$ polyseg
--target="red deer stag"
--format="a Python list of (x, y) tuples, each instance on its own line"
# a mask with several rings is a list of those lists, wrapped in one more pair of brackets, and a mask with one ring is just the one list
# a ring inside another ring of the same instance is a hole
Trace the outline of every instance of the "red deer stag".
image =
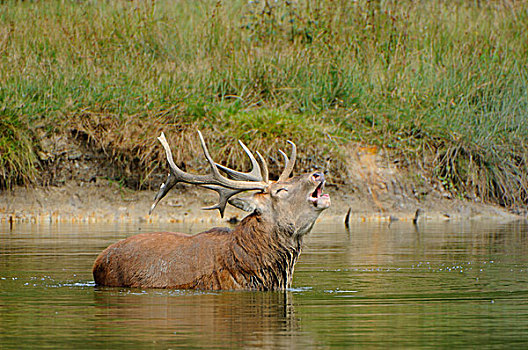
[[(210, 173), (202, 176), (181, 171), (174, 162), (170, 148), (163, 133), (158, 139), (164, 147), (170, 168), (169, 176), (156, 196), (151, 211), (177, 182), (192, 184), (216, 191), (219, 195), (219, 204), (206, 209), (218, 209), (222, 216), (227, 203), (250, 213), (233, 230), (226, 228), (216, 228), (194, 235), (167, 232), (138, 234), (111, 245), (98, 256), (92, 269), (96, 285), (132, 287), (215, 290), (283, 290), (291, 286), (294, 266), (302, 248), (303, 238), (311, 229), (322, 211), (330, 206), (330, 196), (322, 193), (325, 184), (324, 175), (319, 172), (290, 177), (296, 158), (296, 146), (291, 141), (292, 150), (290, 158), (280, 150), (286, 162), (285, 168), (276, 182), (269, 182), (267, 164), (257, 151), (258, 161), (243, 143), (239, 141), (254, 167), (250, 173), (239, 172), (216, 163), (212, 160), (201, 133), (198, 131), (203, 151), (210, 167)], [(231, 197), (244, 191), (259, 191), (248, 197)]]

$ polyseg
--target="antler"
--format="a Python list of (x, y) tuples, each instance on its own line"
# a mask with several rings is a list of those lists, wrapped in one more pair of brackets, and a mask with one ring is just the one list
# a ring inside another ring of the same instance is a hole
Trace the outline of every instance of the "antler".
[(292, 142), (288, 140), (287, 142), (292, 145), (292, 150), (290, 158), (281, 150), (279, 150), (279, 151), (284, 158), (285, 160), (285, 167), (279, 178), (277, 182), (281, 182), (287, 180), (290, 176), (293, 170), (295, 164), (296, 158), (296, 145)]
[[(222, 217), (228, 200), (232, 196), (244, 191), (255, 190), (264, 190), (269, 186), (268, 175), (268, 169), (265, 161), (261, 155), (257, 152), (261, 164), (259, 164), (253, 155), (245, 145), (240, 141), (242, 147), (251, 160), (253, 168), (251, 172), (247, 173), (242, 173), (218, 164), (214, 162), (210, 155), (200, 130), (198, 132), (201, 144), (204, 154), (210, 166), (210, 173), (205, 175), (198, 175), (187, 173), (180, 169), (174, 162), (171, 150), (163, 132), (158, 139), (164, 148), (170, 168), (170, 172), (167, 181), (161, 185), (160, 190), (156, 196), (149, 212), (149, 215), (157, 204), (169, 191), (176, 183), (181, 182), (198, 185), (216, 191), (219, 195), (219, 204), (205, 209), (218, 209)], [(227, 178), (219, 172), (219, 168), (232, 178)]]
[[(226, 167), (220, 164), (216, 163), (214, 164), (231, 177), (231, 179), (237, 180), (254, 181), (263, 181), (268, 182), (268, 180), (264, 179), (263, 172), (259, 164), (253, 155), (243, 142), (239, 140), (239, 143), (250, 159), (253, 167), (252, 171), (248, 173), (242, 173)], [(258, 157), (259, 155), (259, 159), (263, 165), (263, 167), (266, 171), (264, 172), (267, 173), (267, 166), (264, 160), (258, 151), (257, 152)]]

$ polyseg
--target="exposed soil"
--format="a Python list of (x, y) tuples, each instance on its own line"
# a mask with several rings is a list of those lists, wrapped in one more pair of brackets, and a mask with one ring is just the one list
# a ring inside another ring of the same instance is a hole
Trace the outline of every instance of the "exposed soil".
[[(210, 222), (235, 221), (243, 217), (245, 213), (234, 208), (227, 208), (225, 217), (221, 218), (217, 211), (204, 211), (200, 208), (216, 203), (216, 194), (201, 189), (178, 186), (161, 202), (151, 216), (147, 214), (156, 191), (133, 191), (106, 181), (84, 183), (69, 182), (61, 186), (54, 186), (30, 188), (18, 188), (13, 191), (0, 193), (0, 222), (14, 221), (44, 223), (51, 222)], [(437, 197), (419, 201), (404, 194), (393, 195), (385, 193), (376, 199), (354, 192), (350, 187), (326, 187), (332, 199), (332, 207), (323, 213), (321, 220), (327, 222), (343, 222), (349, 208), (351, 209), (350, 221), (368, 221), (372, 220), (391, 221), (395, 220), (412, 221), (417, 209), (422, 209), (423, 214), (418, 220), (451, 220), (493, 218), (508, 219), (517, 219), (521, 216), (510, 213), (499, 207), (484, 204), (445, 199)]]
[[(217, 196), (214, 192), (186, 185), (177, 185), (172, 191), (158, 206), (152, 215), (147, 214), (157, 190), (131, 190), (138, 182), (133, 176), (126, 177), (130, 182), (111, 180), (124, 171), (116, 168), (110, 157), (100, 150), (89, 148), (79, 138), (56, 136), (42, 141), (43, 148), (40, 157), (42, 161), (43, 183), (33, 187), (18, 187), (13, 190), (0, 192), (0, 222), (18, 221), (35, 222), (111, 222), (115, 221), (132, 222), (183, 222), (188, 221), (219, 222), (239, 219), (246, 214), (234, 208), (227, 208), (225, 217), (221, 218), (217, 211), (204, 211), (200, 208), (216, 203)], [(451, 220), (487, 218), (514, 219), (525, 217), (526, 213), (512, 213), (501, 207), (480, 203), (476, 200), (463, 200), (451, 198), (449, 193), (440, 184), (430, 181), (422, 172), (398, 168), (397, 162), (391, 161), (374, 147), (357, 147), (349, 151), (346, 177), (348, 181), (344, 184), (334, 184), (332, 174), (327, 174), (328, 182), (326, 189), (332, 199), (332, 207), (321, 216), (321, 220), (329, 222), (342, 222), (350, 208), (350, 221), (383, 220), (412, 220), (417, 209), (421, 209), (423, 214), (418, 220)], [(148, 181), (156, 188), (164, 180), (165, 174), (151, 174)]]

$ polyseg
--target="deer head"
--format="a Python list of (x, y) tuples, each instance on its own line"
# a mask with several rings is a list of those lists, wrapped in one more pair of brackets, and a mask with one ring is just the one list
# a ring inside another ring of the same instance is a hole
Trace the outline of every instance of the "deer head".
[[(192, 174), (182, 171), (174, 162), (171, 150), (163, 133), (158, 138), (165, 150), (170, 169), (166, 182), (162, 184), (149, 213), (151, 213), (162, 198), (179, 182), (192, 184), (216, 191), (219, 195), (219, 203), (204, 210), (218, 209), (222, 217), (228, 203), (242, 210), (252, 213), (258, 214), (261, 220), (277, 226), (279, 231), (286, 231), (295, 236), (301, 236), (310, 231), (315, 221), (321, 212), (330, 206), (330, 198), (327, 194), (323, 194), (325, 179), (323, 173), (319, 172), (290, 177), (294, 167), (296, 158), (296, 147), (293, 142), (288, 141), (292, 148), (290, 158), (283, 151), (279, 150), (285, 161), (285, 168), (276, 182), (270, 181), (268, 177), (268, 167), (263, 157), (257, 152), (258, 160), (240, 140), (239, 143), (250, 159), (252, 164), (252, 169), (249, 173), (240, 172), (221, 165), (213, 161), (200, 131), (198, 131), (199, 137), (204, 154), (210, 166), (209, 174), (203, 175)], [(257, 191), (253, 195), (246, 197), (231, 197), (246, 191)]]

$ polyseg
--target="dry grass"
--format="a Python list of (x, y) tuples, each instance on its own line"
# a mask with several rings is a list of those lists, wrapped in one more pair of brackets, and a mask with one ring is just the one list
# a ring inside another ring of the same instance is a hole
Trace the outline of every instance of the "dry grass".
[[(524, 2), (496, 1), (423, 1), (341, 1), (323, 2), (307, 0), (287, 1), (224, 2), (216, 1), (192, 2), (155, 1), (31, 2), (4, 2), (0, 14), (0, 105), (3, 119), (7, 109), (21, 122), (20, 126), (37, 124), (57, 134), (76, 130), (108, 154), (108, 159), (123, 169), (123, 177), (136, 166), (145, 177), (156, 171), (161, 155), (154, 136), (164, 129), (177, 149), (178, 162), (192, 163), (196, 150), (194, 131), (198, 127), (207, 133), (215, 157), (230, 165), (246, 162), (242, 151), (232, 146), (236, 137), (272, 156), (278, 140), (294, 139), (300, 146), (306, 167), (312, 158), (319, 167), (330, 167), (339, 180), (343, 166), (342, 149), (351, 142), (377, 145), (402, 161), (401, 165), (417, 168), (457, 196), (495, 202), (506, 206), (525, 205), (528, 199), (527, 151), (528, 77), (528, 5)], [(34, 179), (37, 160), (33, 152), (18, 152), (19, 162), (6, 162), (8, 153), (2, 153), (4, 186)], [(28, 149), (38, 149), (39, 140), (21, 130)]]

